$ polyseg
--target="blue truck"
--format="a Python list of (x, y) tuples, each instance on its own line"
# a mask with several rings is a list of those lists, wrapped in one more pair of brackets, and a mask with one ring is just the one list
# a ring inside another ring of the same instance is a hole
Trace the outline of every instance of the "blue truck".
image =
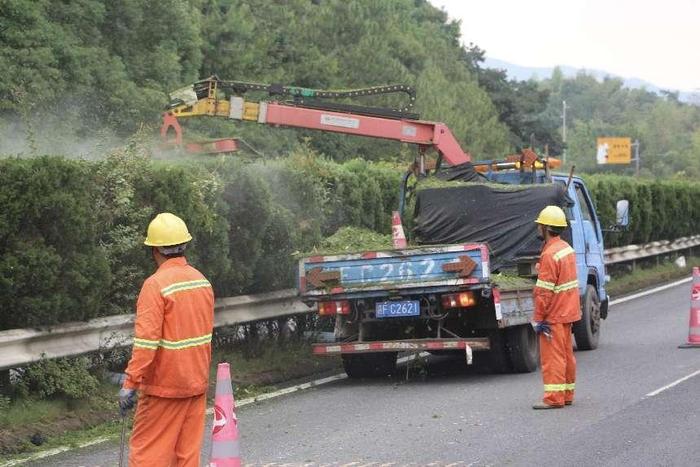
[[(605, 289), (606, 277), (602, 228), (591, 197), (582, 178), (551, 173), (547, 170), (524, 171), (513, 169), (492, 171), (480, 175), (480, 182), (496, 193), (493, 206), (477, 196), (470, 198), (470, 193), (485, 190), (476, 183), (464, 183), (464, 191), (454, 191), (454, 187), (436, 187), (425, 190), (430, 196), (414, 206), (416, 218), (420, 218), (432, 200), (438, 211), (427, 213), (436, 218), (439, 229), (451, 225), (458, 230), (470, 223), (478, 228), (467, 231), (457, 242), (417, 245), (405, 248), (337, 255), (304, 257), (299, 264), (299, 291), (301, 299), (317, 307), (319, 315), (335, 317), (334, 341), (313, 344), (314, 354), (321, 356), (340, 355), (349, 378), (383, 376), (395, 370), (398, 354), (404, 352), (463, 353), (470, 364), (474, 358), (483, 358), (493, 370), (500, 372), (532, 372), (539, 364), (538, 340), (531, 325), (534, 308), (532, 296), (540, 244), (534, 239), (534, 216), (500, 206), (503, 199), (521, 201), (540, 188), (549, 188), (561, 194), (570, 226), (563, 236), (576, 250), (582, 318), (573, 328), (578, 351), (597, 348), (602, 319), (607, 317), (609, 299)], [(519, 232), (525, 236), (507, 246), (508, 254), (494, 255), (492, 251)], [(618, 228), (627, 224), (626, 200), (618, 202)], [(407, 176), (402, 187), (401, 210), (407, 211), (409, 193)], [(483, 229), (482, 220), (497, 219), (493, 229)], [(545, 206), (527, 202), (524, 206), (533, 213)], [(452, 198), (457, 204), (445, 212), (443, 204), (448, 206)], [(544, 204), (541, 194), (532, 198)], [(414, 224), (413, 232), (421, 230)]]

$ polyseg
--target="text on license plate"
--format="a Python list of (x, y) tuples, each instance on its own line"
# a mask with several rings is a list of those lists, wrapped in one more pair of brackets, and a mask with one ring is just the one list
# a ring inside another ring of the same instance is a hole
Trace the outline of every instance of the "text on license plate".
[(420, 305), (419, 301), (390, 301), (388, 302), (380, 302), (376, 303), (376, 318), (402, 317), (411, 316), (420, 316)]

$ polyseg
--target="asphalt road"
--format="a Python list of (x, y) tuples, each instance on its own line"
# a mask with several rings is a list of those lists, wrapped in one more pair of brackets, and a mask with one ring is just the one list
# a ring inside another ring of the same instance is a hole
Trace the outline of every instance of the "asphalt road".
[[(427, 375), (367, 382), (344, 381), (238, 409), (244, 464), (255, 465), (396, 465), (599, 466), (700, 465), (698, 446), (700, 439), (700, 374), (652, 396), (647, 395), (700, 369), (700, 349), (681, 350), (676, 347), (687, 339), (690, 285), (686, 284), (612, 307), (603, 329), (598, 350), (575, 353), (578, 361), (577, 398), (573, 406), (553, 411), (533, 411), (530, 406), (541, 397), (542, 384), (540, 374), (496, 375), (466, 367), (461, 359), (435, 359), (429, 363)], [(40, 466), (116, 466), (118, 445), (111, 443), (53, 456), (30, 465)]]

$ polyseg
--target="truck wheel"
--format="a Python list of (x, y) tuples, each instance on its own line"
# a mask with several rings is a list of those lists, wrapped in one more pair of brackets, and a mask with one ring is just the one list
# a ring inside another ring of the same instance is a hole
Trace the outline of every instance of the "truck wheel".
[(510, 373), (512, 369), (509, 359), (505, 341), (504, 330), (500, 329), (490, 330), (489, 335), (490, 349), (486, 354), (485, 352), (486, 357), (485, 361), (490, 371), (494, 373)]
[(381, 352), (379, 353), (357, 354), (346, 354), (342, 355), (343, 364), (345, 371), (349, 378), (361, 378), (384, 377), (393, 374), (396, 368), (397, 352)]
[(539, 362), (539, 340), (531, 325), (521, 325), (505, 329), (506, 346), (513, 371), (517, 373), (529, 373), (534, 371), (538, 368)]
[(595, 287), (589, 284), (586, 289), (582, 305), (582, 315), (581, 320), (574, 323), (573, 329), (577, 350), (592, 350), (597, 348), (599, 339), (601, 319), (601, 306), (599, 297)]

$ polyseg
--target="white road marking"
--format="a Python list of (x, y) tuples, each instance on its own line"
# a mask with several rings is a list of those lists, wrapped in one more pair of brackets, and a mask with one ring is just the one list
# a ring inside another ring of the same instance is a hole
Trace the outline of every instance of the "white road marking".
[(635, 294), (611, 301), (609, 304), (610, 306), (626, 302), (662, 291), (688, 282), (692, 281), (692, 276), (678, 281), (648, 290)]
[(645, 397), (652, 397), (685, 381), (700, 374), (700, 369), (671, 383), (647, 394)]

